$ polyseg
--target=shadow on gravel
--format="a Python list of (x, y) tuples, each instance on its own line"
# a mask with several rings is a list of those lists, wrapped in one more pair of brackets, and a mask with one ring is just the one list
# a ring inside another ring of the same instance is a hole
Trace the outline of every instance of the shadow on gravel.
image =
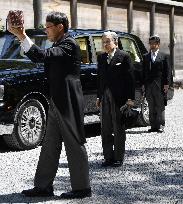
[[(154, 203), (183, 204), (183, 160), (179, 159), (183, 154), (183, 149), (179, 148), (170, 149), (162, 148), (152, 149), (148, 148), (143, 150), (126, 151), (126, 158), (123, 167), (113, 168), (112, 167), (106, 168), (101, 167), (101, 160), (95, 161), (90, 162), (90, 169), (92, 181), (93, 190), (96, 197), (100, 200), (105, 198), (106, 202), (104, 203), (111, 203), (132, 204), (137, 203), (141, 200), (141, 203)], [(146, 159), (138, 159), (141, 157)]]
[[(91, 161), (89, 162), (90, 168), (90, 174), (92, 186), (93, 194), (92, 198), (90, 198), (88, 202), (86, 201), (83, 203), (111, 204), (115, 203), (120, 204), (132, 204), (140, 202), (143, 203), (183, 204), (183, 165), (182, 167), (183, 160), (179, 159), (183, 153), (183, 149), (179, 148), (168, 148), (170, 149), (162, 148), (146, 148), (148, 149), (126, 151), (125, 160), (123, 167), (113, 168), (115, 167), (109, 167), (107, 168), (101, 167), (102, 159)], [(63, 191), (63, 188), (68, 189), (70, 188), (70, 182), (69, 177), (66, 176), (56, 177), (54, 188), (59, 191)], [(59, 168), (66, 168), (68, 164), (64, 163), (59, 165)], [(102, 153), (96, 152), (94, 158), (95, 158)]]
[(9, 152), (11, 149), (7, 146), (2, 137), (0, 137), (0, 153)]
[(24, 197), (23, 195), (16, 193), (11, 193), (13, 194), (0, 195), (0, 203), (36, 203), (43, 202), (43, 203), (47, 201), (53, 201), (53, 202), (57, 200), (60, 200), (59, 196), (49, 197), (38, 197), (34, 198), (28, 197)]
[(85, 125), (85, 132), (86, 138), (94, 137), (101, 134), (101, 130), (100, 127), (101, 127), (100, 123), (94, 123), (96, 124)]
[[(93, 160), (89, 162), (90, 168), (90, 174), (93, 196), (90, 198), (86, 198), (82, 200), (77, 200), (65, 202), (62, 203), (89, 204), (125, 204), (144, 203), (177, 204), (183, 204), (183, 168), (182, 164), (183, 162), (182, 157), (183, 153), (183, 149), (179, 148), (146, 148), (148, 149), (132, 150), (127, 150), (123, 167), (113, 168), (114, 167), (106, 168), (101, 167), (101, 158)], [(50, 198), (27, 198), (22, 195), (17, 193), (0, 195), (0, 203), (34, 203), (52, 201), (60, 200), (59, 196), (55, 196)], [(60, 196), (61, 192), (70, 190), (70, 179), (68, 175), (56, 176), (54, 183), (54, 189)], [(63, 172), (67, 167), (67, 163), (63, 163), (58, 166)], [(100, 149), (95, 155), (101, 155)]]

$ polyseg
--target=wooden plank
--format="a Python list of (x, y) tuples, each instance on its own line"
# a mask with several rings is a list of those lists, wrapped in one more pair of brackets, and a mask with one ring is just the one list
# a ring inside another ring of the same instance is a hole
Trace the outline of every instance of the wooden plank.
[(77, 0), (71, 0), (70, 3), (70, 8), (71, 22), (71, 28), (75, 29), (76, 28), (78, 27), (77, 14)]

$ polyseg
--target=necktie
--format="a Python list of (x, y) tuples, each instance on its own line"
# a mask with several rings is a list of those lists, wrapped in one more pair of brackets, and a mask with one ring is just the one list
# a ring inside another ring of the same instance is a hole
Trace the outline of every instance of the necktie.
[(112, 57), (112, 55), (108, 54), (107, 59), (108, 64), (110, 64)]

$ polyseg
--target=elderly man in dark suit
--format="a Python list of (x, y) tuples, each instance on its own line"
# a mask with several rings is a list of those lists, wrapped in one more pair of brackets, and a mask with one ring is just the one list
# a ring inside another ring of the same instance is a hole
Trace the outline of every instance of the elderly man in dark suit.
[(97, 107), (101, 107), (101, 129), (102, 143), (104, 158), (105, 159), (101, 166), (105, 167), (110, 166), (117, 167), (121, 166), (123, 162), (125, 151), (125, 143), (126, 137), (124, 121), (122, 119), (120, 111), (120, 107), (127, 103), (129, 106), (133, 106), (133, 101), (135, 97), (135, 83), (133, 66), (129, 55), (125, 52), (119, 49), (118, 48), (118, 37), (116, 33), (108, 31), (103, 33), (102, 41), (105, 53), (98, 56), (98, 97), (96, 103)]
[(150, 52), (144, 55), (143, 66), (143, 89), (145, 89), (145, 93), (147, 100), (149, 108), (149, 116), (150, 124), (151, 128), (147, 131), (150, 132), (159, 132), (159, 133), (163, 132), (165, 124), (165, 105), (167, 104), (166, 99), (166, 94), (169, 88), (171, 71), (169, 63), (169, 59), (168, 55), (163, 53), (159, 51), (160, 45), (160, 40), (159, 36), (152, 36), (149, 38)]
[(27, 56), (34, 62), (44, 62), (48, 79), (51, 99), (50, 100), (50, 107), (48, 113), (48, 117), (46, 133), (42, 146), (34, 182), (35, 187), (33, 189), (25, 190), (21, 193), (27, 196), (53, 196), (53, 183), (58, 167), (60, 155), (62, 147), (62, 142), (64, 142), (69, 168), (72, 191), (61, 194), (61, 198), (82, 198), (91, 196), (91, 191), (89, 179), (88, 159), (86, 150), (84, 144), (86, 141), (84, 133), (83, 95), (80, 80), (80, 62), (81, 58), (80, 53), (80, 49), (75, 40), (68, 34), (68, 20), (65, 14), (58, 12), (52, 12), (47, 15), (46, 22), (46, 30), (48, 39), (52, 42), (54, 42), (52, 47), (45, 50), (42, 50), (34, 44), (26, 34), (23, 27), (17, 28), (9, 27), (9, 31), (16, 35), (21, 40), (21, 44)]

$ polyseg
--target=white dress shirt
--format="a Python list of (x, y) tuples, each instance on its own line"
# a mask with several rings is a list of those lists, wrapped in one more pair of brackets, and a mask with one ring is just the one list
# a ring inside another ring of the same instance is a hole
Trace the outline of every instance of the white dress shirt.
[(107, 61), (109, 65), (110, 63), (110, 62), (114, 55), (116, 51), (116, 48), (115, 48), (112, 53), (109, 54), (108, 52)]
[(32, 46), (34, 44), (31, 39), (27, 36), (26, 37), (22, 42), (21, 40), (21, 46), (23, 50), (25, 53), (29, 51), (29, 50)]
[(152, 52), (151, 50), (151, 57), (153, 63), (155, 61), (159, 51), (159, 48), (156, 52)]

